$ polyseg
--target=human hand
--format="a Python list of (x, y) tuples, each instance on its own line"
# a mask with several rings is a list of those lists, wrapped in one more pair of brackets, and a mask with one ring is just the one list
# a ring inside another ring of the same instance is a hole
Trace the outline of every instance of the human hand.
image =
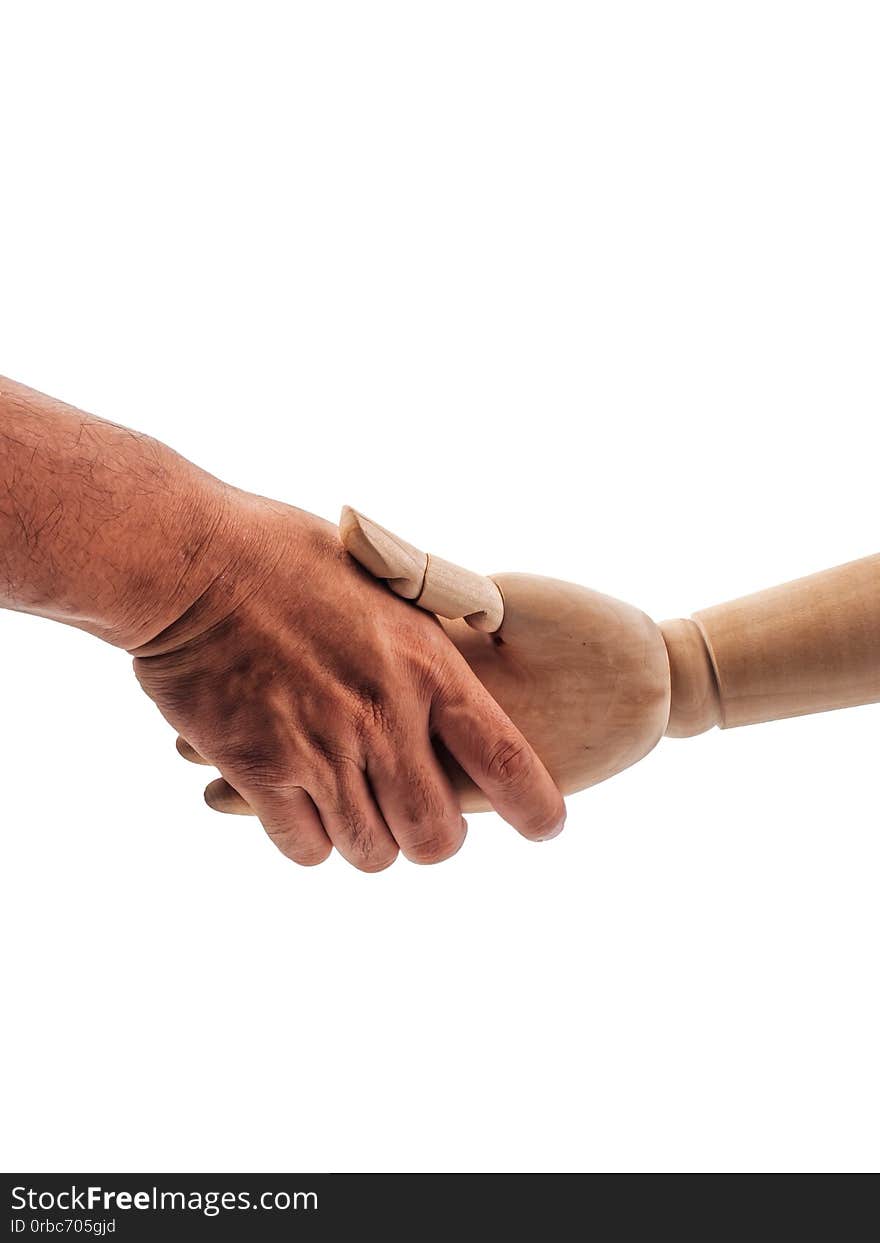
[(534, 841), (556, 836), (565, 821), (562, 797), (534, 751), (473, 674), (434, 618), (390, 594), (344, 552), (332, 525), (291, 507), (230, 489), (227, 513), (212, 537), (212, 559), (225, 567), (193, 608), (151, 642), (135, 651), (134, 668), (141, 685), (182, 737), (181, 751), (216, 766), (223, 776), (206, 788), (206, 801), (218, 811), (254, 811), (282, 852), (300, 864), (319, 864), (335, 846), (348, 861), (366, 872), (390, 866), (400, 849), (410, 860), (433, 864), (458, 851), (467, 833), (458, 798), (434, 748), (447, 752), (508, 822)]

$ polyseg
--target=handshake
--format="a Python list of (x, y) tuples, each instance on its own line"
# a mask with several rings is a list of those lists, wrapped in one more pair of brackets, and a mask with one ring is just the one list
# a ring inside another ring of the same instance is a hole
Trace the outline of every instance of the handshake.
[(616, 774), (645, 755), (664, 734), (681, 738), (707, 730), (880, 700), (880, 555), (658, 626), (637, 609), (573, 584), (515, 573), (484, 578), (428, 555), (348, 509), (338, 529), (306, 512), (227, 486), (151, 438), (87, 414), (0, 376), (0, 605), (74, 625), (131, 653), (139, 682), (177, 732), (180, 753), (221, 773), (206, 789), (207, 802), (218, 811), (256, 815), (284, 855), (303, 865), (321, 863), (333, 848), (362, 871), (382, 871), (402, 852), (417, 863), (439, 863), (460, 849), (467, 829), (461, 812), (493, 808), (525, 837), (543, 842), (563, 830), (563, 796)]
[[(323, 547), (325, 566), (311, 581), (322, 585), (338, 574), (368, 592), (353, 612), (368, 608), (381, 618), (381, 629), (369, 626), (363, 654), (346, 650), (351, 669), (340, 680), (302, 686), (307, 702), (317, 706), (329, 692), (339, 706), (326, 717), (318, 707), (305, 736), (347, 785), (336, 785), (330, 800), (319, 781), (288, 792), (298, 807), (288, 826), (280, 801), (266, 808), (266, 789), (253, 786), (266, 761), (247, 746), (248, 775), (238, 786), (223, 777), (207, 786), (206, 799), (217, 811), (258, 815), (281, 849), (301, 863), (322, 860), (332, 844), (363, 870), (378, 870), (392, 861), (398, 848), (417, 862), (434, 863), (458, 851), (466, 832), (459, 811), (497, 810), (526, 837), (543, 841), (560, 833), (564, 820), (559, 794), (583, 789), (623, 770), (646, 755), (663, 735), (686, 738), (715, 726), (741, 725), (880, 699), (880, 557), (873, 557), (658, 626), (631, 605), (566, 582), (518, 573), (484, 577), (422, 552), (346, 506), (338, 536), (350, 559), (340, 560), (338, 548)], [(290, 765), (307, 767), (301, 719), (285, 732), (301, 746), (290, 753)], [(185, 733), (178, 738), (179, 753), (196, 764), (210, 762)], [(404, 615), (389, 592), (380, 598), (358, 566), (412, 605)], [(297, 697), (296, 687), (288, 685), (280, 704)], [(317, 673), (318, 659), (305, 665)]]

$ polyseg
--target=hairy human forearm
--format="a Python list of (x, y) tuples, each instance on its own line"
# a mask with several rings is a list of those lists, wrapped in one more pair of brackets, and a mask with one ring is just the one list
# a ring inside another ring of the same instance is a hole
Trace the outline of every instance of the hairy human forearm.
[(417, 862), (436, 862), (456, 852), (466, 831), (457, 796), (434, 748), (463, 769), (497, 809), (527, 837), (544, 838), (559, 832), (565, 813), (559, 792), (531, 747), (482, 686), (432, 617), (385, 590), (347, 555), (332, 525), (298, 509), (225, 485), (153, 440), (0, 378), (0, 605), (71, 623), (132, 652), (137, 680), (195, 752), (221, 771), (206, 793), (214, 807), (251, 807), (285, 854), (303, 864), (318, 863), (335, 847), (356, 866), (372, 872), (392, 863), (399, 847)]
[(133, 649), (153, 638), (188, 610), (224, 568), (214, 536), (223, 523), (229, 489), (157, 440), (75, 409), (6, 378), (0, 378), (0, 606), (56, 619), (84, 629), (116, 645)]

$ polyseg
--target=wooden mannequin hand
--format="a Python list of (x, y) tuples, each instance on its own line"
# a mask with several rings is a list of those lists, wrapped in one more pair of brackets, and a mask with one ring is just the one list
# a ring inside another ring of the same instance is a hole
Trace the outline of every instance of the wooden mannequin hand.
[(333, 845), (355, 866), (373, 872), (389, 866), (400, 848), (409, 859), (425, 863), (441, 861), (458, 851), (466, 832), (457, 795), (431, 744), (449, 753), (498, 812), (528, 838), (545, 839), (561, 831), (564, 817), (562, 798), (536, 754), (470, 670), (434, 618), (396, 598), (355, 563), (340, 546), (335, 527), (299, 510), (233, 491), (233, 513), (213, 538), (212, 559), (222, 547), (230, 564), (192, 611), (135, 653), (135, 671), (142, 687), (182, 736), (181, 754), (211, 762), (223, 775), (206, 789), (206, 799), (216, 811), (255, 813), (284, 854), (304, 865), (323, 861)]
[[(439, 615), (444, 628), (488, 690), (528, 738), (565, 794), (613, 776), (648, 753), (663, 734), (687, 738), (716, 726), (727, 728), (880, 701), (880, 555), (871, 556), (658, 625), (627, 604), (570, 583), (519, 574), (486, 577), (424, 552), (353, 509), (343, 507), (339, 537), (352, 556), (397, 595)], [(466, 808), (480, 809), (479, 791), (465, 792)]]

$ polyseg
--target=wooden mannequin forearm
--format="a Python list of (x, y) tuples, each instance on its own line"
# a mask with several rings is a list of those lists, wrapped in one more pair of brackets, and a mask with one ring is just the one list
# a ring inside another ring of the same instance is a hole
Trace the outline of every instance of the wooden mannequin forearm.
[(672, 707), (667, 734), (679, 737), (693, 736), (715, 725), (728, 728), (880, 701), (880, 555), (875, 555), (700, 611), (690, 620), (678, 619), (661, 625), (669, 656), (672, 681)]
[(0, 606), (51, 618), (86, 630), (118, 646), (132, 649), (158, 634), (189, 608), (221, 569), (208, 551), (224, 512), (225, 486), (156, 440), (85, 413), (0, 376)]

